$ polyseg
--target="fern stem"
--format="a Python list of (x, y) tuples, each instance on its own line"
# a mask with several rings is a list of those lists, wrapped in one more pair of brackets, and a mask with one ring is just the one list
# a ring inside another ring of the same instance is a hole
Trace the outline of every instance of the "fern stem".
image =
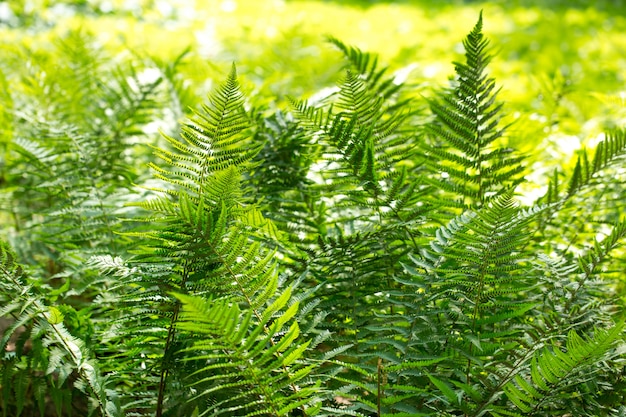
[(383, 378), (384, 380), (383, 372), (384, 372), (382, 364), (382, 358), (379, 357), (377, 364), (377, 417), (382, 417), (382, 408), (381, 404), (383, 393)]
[(171, 347), (174, 341), (176, 331), (174, 326), (178, 319), (181, 304), (178, 300), (174, 308), (174, 313), (170, 322), (170, 327), (169, 325), (161, 366), (160, 374), (156, 410), (156, 417), (162, 417), (163, 413), (163, 406), (165, 397), (166, 385), (167, 379), (169, 375), (169, 368), (168, 363), (171, 358)]
[[(168, 332), (163, 352), (163, 356), (161, 364), (156, 410), (156, 417), (162, 417), (164, 409), (165, 394), (167, 381), (169, 374), (169, 366), (173, 353), (171, 350), (176, 334), (176, 324), (178, 321), (181, 305), (180, 301), (175, 300), (174, 311), (168, 328)], [(185, 292), (185, 288), (189, 275), (189, 268), (188, 261), (185, 261), (183, 269), (179, 291)]]

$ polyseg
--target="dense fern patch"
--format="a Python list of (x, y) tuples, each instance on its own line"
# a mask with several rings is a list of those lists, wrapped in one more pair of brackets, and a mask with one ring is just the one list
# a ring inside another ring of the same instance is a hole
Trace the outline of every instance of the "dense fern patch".
[[(626, 413), (624, 306), (624, 168), (626, 129), (614, 129), (591, 151), (581, 151), (570, 179), (555, 170), (545, 194), (535, 201), (520, 198), (527, 157), (510, 147), (497, 83), (487, 72), (492, 58), (481, 15), (464, 42), (465, 60), (454, 63), (455, 77), (431, 98), (422, 100), (372, 55), (329, 37), (345, 57), (345, 69), (336, 88), (310, 99), (290, 98), (289, 108), (251, 107), (242, 90), (235, 65), (192, 116), (179, 123), (175, 120), (193, 100), (176, 70), (186, 55), (169, 64), (134, 56), (111, 62), (80, 32), (66, 39), (52, 53), (66, 55), (68, 64), (49, 74), (36, 69), (13, 79), (17, 87), (3, 96), (5, 128), (1, 210), (5, 222), (0, 250), (1, 381), (0, 409), (3, 415), (200, 416), (565, 416), (617, 416)], [(44, 67), (48, 56), (41, 51), (32, 64)], [(154, 135), (153, 121), (162, 119), (162, 135)], [(62, 82), (75, 73), (74, 83)]]

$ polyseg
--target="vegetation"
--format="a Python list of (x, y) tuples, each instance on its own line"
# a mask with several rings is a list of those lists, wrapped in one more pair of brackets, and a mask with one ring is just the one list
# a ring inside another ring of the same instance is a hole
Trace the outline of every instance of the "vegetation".
[[(136, 53), (113, 54), (85, 29), (71, 30), (44, 48), (19, 43), (2, 59), (10, 70), (0, 73), (2, 121), (0, 287), (0, 408), (2, 415), (189, 416), (618, 416), (626, 414), (624, 285), (626, 221), (623, 217), (626, 136), (617, 102), (593, 148), (576, 151), (574, 162), (555, 161), (538, 166), (542, 157), (514, 147), (542, 130), (509, 114), (491, 70), (493, 55), (480, 15), (462, 44), (465, 56), (456, 60), (446, 88), (427, 87), (380, 63), (378, 56), (329, 35), (327, 48), (339, 50), (344, 61), (328, 64), (324, 80), (337, 79), (336, 87), (320, 89), (306, 99), (298, 95), (271, 96), (282, 85), (247, 84), (240, 66), (234, 63), (203, 101), (187, 77), (193, 49), (168, 58)], [(551, 115), (560, 114), (562, 96), (555, 95)]]

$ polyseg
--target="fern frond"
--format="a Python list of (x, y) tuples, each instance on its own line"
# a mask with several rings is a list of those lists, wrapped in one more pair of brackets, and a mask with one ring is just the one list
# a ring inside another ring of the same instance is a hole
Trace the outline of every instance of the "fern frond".
[(363, 51), (356, 47), (347, 45), (335, 37), (327, 36), (327, 41), (332, 44), (340, 50), (348, 61), (350, 69), (355, 71), (368, 85), (368, 89), (374, 91), (383, 98), (388, 98), (397, 93), (402, 86), (401, 83), (395, 81), (393, 77), (387, 78), (383, 78), (388, 69), (387, 67), (379, 68), (377, 55)]
[[(165, 186), (150, 188), (165, 195), (131, 204), (153, 213), (144, 219), (145, 225), (136, 232), (126, 233), (126, 237), (142, 237), (146, 246), (138, 248), (132, 265), (136, 268), (138, 279), (130, 281), (140, 288), (124, 298), (129, 307), (118, 322), (130, 329), (124, 334), (135, 334), (135, 339), (123, 342), (124, 352), (121, 356), (130, 366), (138, 360), (132, 356), (138, 348), (153, 353), (147, 362), (151, 367), (144, 389), (154, 391), (157, 398), (146, 399), (143, 412), (163, 415), (175, 397), (187, 398), (187, 408), (199, 407), (206, 399), (190, 394), (200, 375), (192, 372), (192, 379), (185, 379), (188, 370), (196, 365), (187, 362), (179, 368), (176, 362), (180, 351), (191, 344), (190, 333), (181, 334), (178, 324), (182, 317), (180, 297), (226, 297), (260, 323), (256, 329), (263, 330), (273, 314), (278, 312), (267, 305), (278, 290), (273, 252), (262, 245), (278, 235), (271, 223), (254, 207), (247, 204), (248, 199), (242, 187), (242, 177), (249, 174), (260, 161), (253, 161), (263, 144), (252, 142), (248, 133), (249, 119), (243, 108), (243, 100), (234, 65), (225, 82), (209, 96), (209, 103), (189, 121), (185, 122), (180, 137), (165, 136), (172, 149), (154, 148), (156, 156), (164, 163), (151, 165), (155, 175)], [(297, 336), (298, 330), (294, 328), (281, 339), (272, 334), (264, 342), (276, 337), (274, 352), (284, 354), (283, 367), (287, 368), (302, 352), (290, 350), (287, 345)], [(236, 403), (243, 398), (237, 394), (227, 401), (232, 412), (237, 409)], [(268, 352), (254, 351), (265, 358)], [(171, 291), (182, 295), (172, 299)], [(233, 382), (230, 388), (244, 387)], [(295, 304), (286, 311), (292, 315)], [(254, 333), (249, 340), (262, 336)], [(134, 400), (127, 397), (128, 407)], [(118, 373), (129, 377), (125, 370)], [(283, 331), (281, 324), (275, 332)], [(251, 403), (261, 403), (258, 398)]]
[[(482, 33), (482, 12), (479, 20), (464, 41), (466, 63), (455, 62), (455, 70), (457, 74), (456, 86), (440, 99), (431, 101), (431, 108), (436, 120), (427, 127), (435, 142), (426, 148), (427, 152), (435, 157), (432, 167), (438, 177), (432, 178), (432, 183), (462, 198), (466, 205), (482, 204), (513, 188), (523, 180), (520, 176), (524, 169), (522, 165), (523, 157), (515, 155), (512, 149), (498, 147), (498, 140), (505, 134), (505, 128), (498, 128), (502, 105), (497, 103), (497, 92), (494, 79), (487, 77), (486, 69), (492, 57), (488, 52), (488, 41)], [(442, 174), (445, 178), (439, 179)]]
[(299, 116), (313, 135), (321, 135), (336, 150), (327, 152), (326, 158), (330, 166), (339, 161), (341, 165), (336, 171), (332, 170), (335, 174), (333, 179), (338, 182), (344, 180), (347, 172), (352, 178), (350, 188), (365, 188), (370, 196), (378, 196), (384, 192), (379, 183), (382, 176), (393, 172), (395, 164), (410, 157), (410, 150), (415, 147), (407, 142), (407, 138), (400, 134), (399, 128), (408, 116), (409, 112), (393, 106), (393, 94), (385, 95), (377, 91), (373, 85), (383, 74), (384, 70), (373, 75), (375, 64), (369, 70), (376, 81), (360, 72), (370, 59), (368, 55), (355, 48), (348, 48), (336, 39), (331, 39), (333, 43), (349, 53), (353, 58), (362, 61), (355, 71), (349, 68), (339, 86), (339, 90), (334, 105), (327, 109), (309, 106), (306, 102), (292, 102)]
[(600, 242), (596, 240), (591, 249), (586, 255), (579, 257), (578, 264), (581, 271), (588, 277), (594, 273), (596, 269), (609, 255), (611, 251), (617, 247), (619, 241), (626, 236), (626, 221), (622, 220), (614, 226), (610, 233)]
[(610, 349), (622, 338), (624, 323), (620, 322), (608, 330), (596, 329), (592, 338), (583, 338), (572, 330), (567, 337), (566, 347), (553, 344), (540, 350), (533, 357), (530, 367), (530, 376), (524, 376), (518, 375), (504, 387), (504, 391), (511, 402), (526, 415), (543, 415), (547, 412), (553, 412), (564, 406), (570, 394), (561, 397), (556, 393), (581, 382), (575, 372), (585, 367), (588, 376), (592, 371), (589, 366), (602, 360)]
[[(18, 294), (19, 298), (2, 309), (2, 316), (10, 314), (14, 321), (0, 341), (0, 348), (3, 352), (13, 332), (20, 327), (30, 322), (38, 329), (38, 333), (34, 337), (50, 354), (45, 371), (48, 375), (56, 371), (62, 375), (58, 383), (62, 384), (64, 379), (73, 371), (77, 372), (80, 383), (84, 384), (84, 391), (94, 403), (94, 407), (105, 417), (118, 417), (122, 415), (121, 408), (115, 392), (107, 387), (107, 378), (102, 376), (98, 365), (91, 352), (85, 345), (84, 341), (70, 334), (63, 322), (63, 314), (59, 309), (53, 306), (46, 306), (42, 298), (33, 293), (32, 289), (25, 285), (25, 275), (22, 268), (15, 260), (15, 256), (5, 243), (0, 240), (0, 294)], [(3, 371), (9, 375), (14, 372), (9, 365), (17, 365), (3, 355), (0, 361)], [(17, 401), (24, 403), (25, 397), (18, 397)], [(17, 391), (18, 396), (25, 393)], [(20, 356), (25, 354), (20, 352)]]
[(359, 48), (348, 46), (338, 39), (331, 36), (327, 36), (327, 41), (339, 49), (349, 61), (352, 66), (356, 69), (358, 74), (363, 74), (370, 83), (375, 84), (386, 71), (386, 67), (377, 72), (378, 56), (373, 54), (361, 51)]
[(583, 187), (589, 184), (596, 175), (604, 168), (610, 165), (616, 159), (622, 156), (626, 153), (626, 131), (622, 130), (617, 130), (607, 134), (606, 139), (600, 142), (597, 146), (591, 163), (588, 154), (586, 150), (582, 150), (578, 157), (573, 173), (567, 188), (567, 197), (571, 197)]
[(177, 187), (185, 188), (190, 193), (199, 195), (205, 192), (205, 185), (211, 176), (221, 171), (228, 172), (229, 167), (235, 167), (240, 175), (243, 170), (253, 167), (250, 163), (261, 148), (263, 144), (253, 144), (246, 133), (249, 126), (249, 121), (243, 108), (243, 95), (240, 88), (234, 64), (227, 78), (209, 97), (209, 104), (202, 106), (202, 112), (198, 111), (194, 112), (194, 117), (183, 125), (180, 139), (165, 135), (165, 138), (174, 150), (155, 148), (155, 153), (158, 158), (175, 169), (175, 171), (154, 164), (150, 166), (160, 174), (159, 178)]
[(615, 296), (612, 289), (608, 286), (606, 278), (611, 272), (602, 268), (612, 257), (612, 253), (618, 248), (626, 235), (626, 223), (622, 220), (614, 225), (608, 234), (601, 242), (596, 239), (583, 253), (575, 257), (566, 255), (556, 258), (541, 256), (538, 266), (544, 275), (544, 282), (547, 292), (544, 299), (546, 314), (551, 325), (582, 331), (603, 322), (612, 322), (609, 306)]
[[(413, 262), (404, 264), (406, 271), (414, 280), (402, 280), (408, 290), (414, 288), (424, 304), (408, 322), (414, 330), (405, 337), (405, 355), (414, 355), (413, 349), (440, 354), (444, 347), (455, 353), (446, 358), (452, 368), (466, 368), (463, 378), (432, 374), (440, 383), (431, 381), (440, 390), (457, 383), (472, 387), (476, 384), (481, 391), (487, 389), (480, 373), (506, 367), (525, 336), (524, 327), (529, 313), (540, 306), (533, 300), (532, 293), (537, 290), (540, 281), (526, 273), (527, 255), (523, 249), (531, 237), (526, 231), (532, 223), (547, 207), (540, 206), (525, 210), (518, 207), (511, 194), (506, 194), (491, 201), (475, 212), (466, 212), (434, 231), (429, 248), (424, 248), (420, 256), (411, 256)], [(472, 415), (473, 402), (463, 405), (451, 397), (462, 398), (464, 390), (466, 396), (479, 395), (463, 389), (458, 392), (451, 388), (442, 395), (446, 402)], [(399, 328), (396, 334), (403, 334)], [(406, 319), (398, 318), (399, 323)]]
[(205, 365), (200, 366), (193, 376), (199, 376), (194, 384), (198, 390), (198, 397), (212, 397), (215, 405), (203, 411), (200, 415), (228, 415), (234, 411), (243, 416), (259, 415), (286, 416), (296, 408), (303, 410), (315, 406), (315, 393), (318, 387), (304, 379), (314, 368), (301, 361), (309, 342), (299, 342), (299, 328), (296, 322), (287, 325), (294, 317), (298, 308), (297, 302), (286, 308), (291, 293), (288, 288), (266, 308), (261, 317), (255, 318), (251, 309), (244, 313), (232, 299), (211, 300), (177, 294), (177, 298), (182, 301), (182, 312), (177, 326), (183, 331), (203, 336), (202, 340), (195, 342), (193, 346), (186, 349), (185, 361), (203, 361)]
[[(580, 151), (569, 182), (562, 185), (557, 170), (548, 183), (548, 193), (541, 197), (538, 201), (554, 203), (553, 209), (546, 213), (540, 225), (540, 232), (548, 231), (557, 218), (570, 216), (562, 221), (576, 230), (576, 235), (594, 233), (587, 227), (591, 222), (598, 223), (613, 224), (617, 219), (610, 214), (612, 207), (623, 198), (623, 183), (616, 171), (626, 152), (626, 133), (623, 129), (609, 132), (604, 140), (598, 144), (592, 157), (589, 151), (584, 149)], [(599, 186), (605, 190), (601, 193), (595, 192)], [(559, 216), (553, 216), (559, 210)], [(577, 203), (584, 200), (584, 204)]]

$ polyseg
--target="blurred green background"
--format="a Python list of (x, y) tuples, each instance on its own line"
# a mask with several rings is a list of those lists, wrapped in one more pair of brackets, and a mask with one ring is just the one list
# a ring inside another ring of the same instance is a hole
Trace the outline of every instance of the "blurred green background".
[(500, 96), (512, 125), (509, 139), (512, 145), (536, 156), (538, 172), (545, 172), (583, 146), (593, 147), (607, 129), (623, 125), (626, 118), (626, 6), (623, 0), (411, 1), (198, 0), (13, 0), (0, 3), (0, 59), (6, 79), (26, 66), (34, 52), (45, 53), (55, 41), (76, 30), (93, 35), (97, 45), (107, 51), (111, 59), (120, 59), (129, 54), (148, 57), (155, 62), (169, 62), (190, 46), (181, 71), (197, 105), (202, 101), (215, 80), (223, 79), (232, 62), (236, 63), (246, 91), (253, 105), (265, 105), (287, 108), (285, 97), (305, 98), (337, 82), (342, 64), (340, 53), (325, 42), (325, 36), (330, 35), (366, 51), (378, 53), (382, 61), (413, 85), (416, 96), (428, 96), (435, 89), (445, 85), (454, 71), (452, 61), (461, 59), (463, 36), (472, 28), (481, 10), (484, 14), (484, 31), (490, 39), (495, 55), (490, 71), (502, 88)]

